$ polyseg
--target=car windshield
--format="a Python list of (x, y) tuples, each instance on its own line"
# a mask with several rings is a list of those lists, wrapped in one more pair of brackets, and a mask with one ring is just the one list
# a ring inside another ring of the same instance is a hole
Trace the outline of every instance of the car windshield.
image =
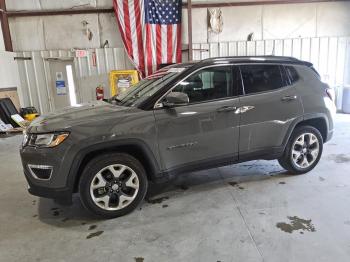
[(111, 98), (110, 101), (116, 101), (118, 105), (134, 107), (137, 106), (148, 98), (155, 94), (159, 90), (168, 83), (176, 76), (185, 69), (183, 68), (164, 68), (154, 74), (143, 79), (129, 90), (126, 92), (118, 95)]

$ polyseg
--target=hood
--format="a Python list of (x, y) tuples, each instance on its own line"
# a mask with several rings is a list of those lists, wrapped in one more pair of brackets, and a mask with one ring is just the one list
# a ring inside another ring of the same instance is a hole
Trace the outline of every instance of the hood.
[(71, 107), (67, 107), (39, 117), (32, 122), (28, 128), (29, 132), (47, 132), (68, 129), (71, 127), (79, 125), (86, 123), (91, 123), (95, 121), (102, 121), (109, 118), (115, 118), (118, 114), (122, 114), (131, 110), (135, 110), (135, 108), (126, 107), (113, 105), (103, 101), (96, 101), (92, 102), (81, 104)]

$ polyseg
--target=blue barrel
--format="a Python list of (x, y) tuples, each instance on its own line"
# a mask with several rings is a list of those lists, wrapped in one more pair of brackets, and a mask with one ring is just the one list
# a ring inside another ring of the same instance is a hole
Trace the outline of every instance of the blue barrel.
[(350, 114), (350, 86), (345, 86), (343, 90), (342, 107), (342, 111), (345, 113)]

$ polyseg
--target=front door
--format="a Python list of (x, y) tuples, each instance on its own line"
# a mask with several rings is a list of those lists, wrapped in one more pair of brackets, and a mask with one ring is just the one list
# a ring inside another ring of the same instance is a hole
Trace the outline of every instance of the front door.
[(237, 160), (238, 150), (239, 132), (238, 128), (239, 122), (239, 115), (235, 113), (239, 103), (239, 99), (237, 96), (239, 82), (237, 78), (239, 74), (238, 68), (226, 65), (207, 68), (201, 70), (194, 73), (184, 80), (179, 83), (172, 91), (186, 93), (189, 98), (189, 104), (172, 108), (163, 108), (154, 110), (156, 121), (158, 137), (159, 149), (164, 169), (169, 170), (190, 166), (205, 165), (209, 166), (220, 161)]
[(77, 102), (77, 93), (74, 68), (72, 60), (49, 60), (50, 75), (51, 79), (52, 108), (57, 109), (63, 108), (69, 106), (74, 106)]
[(240, 122), (240, 157), (259, 155), (270, 152), (277, 153), (282, 150), (283, 141), (292, 122), (299, 116), (303, 114), (302, 105), (296, 93), (295, 87), (290, 85), (286, 79), (284, 68), (278, 65), (253, 64), (251, 65), (244, 65), (240, 66), (243, 81), (245, 94), (240, 99), (240, 113), (241, 117)]

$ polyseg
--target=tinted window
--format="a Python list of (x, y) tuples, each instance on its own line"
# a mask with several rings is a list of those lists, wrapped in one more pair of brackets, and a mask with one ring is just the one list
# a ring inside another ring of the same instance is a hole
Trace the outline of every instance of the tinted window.
[(280, 88), (284, 86), (281, 73), (280, 67), (277, 65), (245, 65), (240, 67), (242, 75), (244, 85), (244, 89), (246, 94), (256, 93), (268, 91)]
[(193, 103), (222, 98), (232, 96), (232, 78), (231, 67), (219, 67), (207, 68), (195, 73), (184, 80), (176, 87), (172, 90), (175, 92), (182, 92), (187, 94), (189, 98), (189, 102)]
[(185, 70), (185, 68), (169, 68), (164, 68), (158, 71), (154, 74), (143, 79), (138, 83), (131, 88), (130, 88), (125, 92), (111, 98), (110, 97), (110, 101), (116, 100), (118, 105), (129, 106), (137, 106), (147, 99), (152, 96), (165, 85), (174, 79), (181, 71)]
[(291, 84), (293, 84), (298, 81), (300, 77), (299, 76), (295, 68), (291, 66), (286, 66), (285, 68), (291, 82)]

